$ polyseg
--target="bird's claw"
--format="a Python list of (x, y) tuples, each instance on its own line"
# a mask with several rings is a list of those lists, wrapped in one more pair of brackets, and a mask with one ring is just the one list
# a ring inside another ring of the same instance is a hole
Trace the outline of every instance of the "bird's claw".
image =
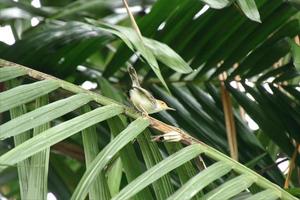
[(149, 116), (150, 115), (146, 112), (141, 112), (142, 117), (144, 118), (148, 118)]

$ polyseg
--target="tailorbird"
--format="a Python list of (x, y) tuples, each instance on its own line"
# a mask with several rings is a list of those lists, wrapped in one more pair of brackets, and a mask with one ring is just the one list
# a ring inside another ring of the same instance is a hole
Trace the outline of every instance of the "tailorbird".
[(138, 78), (137, 74), (134, 68), (132, 67), (128, 67), (128, 72), (131, 78), (132, 82), (132, 89), (130, 89), (129, 96), (130, 94), (130, 99), (136, 109), (146, 115), (158, 112), (165, 110), (175, 110), (175, 109), (168, 107), (168, 105), (164, 102), (160, 100), (155, 99), (151, 93), (145, 89), (141, 87)]

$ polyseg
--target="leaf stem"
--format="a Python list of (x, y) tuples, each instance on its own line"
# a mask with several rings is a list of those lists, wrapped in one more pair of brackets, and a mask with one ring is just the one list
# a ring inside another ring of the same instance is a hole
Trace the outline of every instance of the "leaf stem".
[(130, 10), (128, 5), (127, 0), (122, 0), (125, 6), (126, 10), (128, 14), (132, 25), (134, 29), (138, 35), (141, 40), (142, 40), (142, 35), (138, 26), (135, 20), (133, 15)]

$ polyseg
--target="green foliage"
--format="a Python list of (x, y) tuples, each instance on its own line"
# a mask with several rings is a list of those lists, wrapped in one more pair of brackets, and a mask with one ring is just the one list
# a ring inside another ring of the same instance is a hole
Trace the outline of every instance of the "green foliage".
[[(16, 42), (12, 45), (0, 44), (0, 68), (0, 186), (0, 193), (7, 197), (26, 199), (46, 199), (47, 192), (52, 192), (59, 199), (115, 199), (297, 199), (299, 185), (297, 170), (293, 171), (288, 191), (281, 189), (285, 177), (276, 164), (278, 158), (290, 159), (300, 141), (299, 133), (300, 125), (299, 61), (300, 53), (296, 38), (300, 31), (299, 7), (295, 1), (271, 0), (187, 0), (129, 1), (129, 6), (137, 6), (142, 11), (133, 13), (143, 36), (142, 38), (129, 26), (130, 20), (124, 14), (122, 1), (108, 1), (94, 0), (86, 2), (66, 0), (58, 1), (40, 0), (41, 7), (33, 7), (30, 1), (18, 1), (6, 0), (0, 2), (0, 24), (11, 27)], [(177, 143), (161, 143), (152, 141), (152, 134), (162, 134), (153, 128), (153, 123), (139, 114), (131, 107), (126, 94), (131, 86), (126, 66), (133, 66), (137, 71), (143, 87), (152, 92), (154, 96), (176, 109), (176, 112), (163, 112), (152, 115), (163, 122), (180, 128), (204, 143), (188, 145)], [(226, 72), (225, 88), (231, 94), (233, 112), (237, 135), (239, 163), (227, 157), (229, 150), (218, 76)], [(86, 80), (97, 84), (95, 91), (88, 91), (80, 87)], [(249, 116), (258, 126), (258, 130), (249, 129)], [(33, 16), (40, 20), (39, 24), (33, 27), (30, 20)], [(296, 169), (300, 166), (300, 159), (298, 154), (295, 159)], [(208, 167), (201, 170), (201, 158)], [(17, 65), (6, 60), (25, 65)]]
[[(45, 180), (46, 173), (44, 168), (48, 162), (49, 157), (47, 155), (50, 146), (78, 132), (83, 130), (83, 142), (87, 164), (87, 168), (81, 178), (72, 195), (71, 199), (84, 199), (88, 193), (94, 198), (99, 198), (108, 199), (110, 195), (104, 170), (111, 160), (120, 150), (137, 137), (148, 169), (142, 174), (130, 182), (118, 193), (112, 199), (129, 199), (152, 183), (155, 190), (162, 189), (166, 192), (171, 188), (169, 172), (177, 168), (201, 154), (205, 155), (212, 160), (219, 161), (217, 164), (213, 165), (202, 171), (199, 174), (183, 184), (182, 188), (172, 195), (176, 196), (184, 192), (187, 187), (191, 198), (203, 188), (218, 179), (223, 179), (224, 183), (204, 194), (201, 198), (219, 198), (222, 196), (229, 198), (239, 194), (255, 183), (262, 188), (276, 192), (277, 197), (285, 199), (294, 199), (294, 197), (236, 161), (234, 161), (223, 154), (208, 146), (200, 143), (190, 145), (162, 160), (159, 154), (157, 146), (148, 144), (150, 141), (149, 132), (144, 133), (144, 139), (139, 136), (150, 124), (149, 119), (136, 116), (138, 118), (130, 124), (98, 153), (98, 142), (93, 140), (97, 138), (94, 125), (120, 114), (127, 109), (127, 115), (130, 111), (125, 106), (119, 105), (111, 101), (110, 104), (91, 110), (86, 106), (83, 107), (85, 113), (61, 123), (51, 128), (36, 125), (39, 129), (35, 128), (33, 137), (23, 141), (13, 149), (0, 156), (1, 170), (25, 160), (29, 161), (27, 167), (34, 166), (34, 164), (41, 164), (40, 173), (41, 179), (30, 179), (33, 171), (27, 172), (19, 172), (20, 174), (29, 175), (29, 183), (35, 184), (41, 180)], [(46, 191), (37, 189), (38, 190), (28, 189), (34, 193), (27, 193), (27, 186), (20, 184), (23, 191), (22, 195), (27, 196), (44, 196)], [(221, 178), (226, 174), (230, 174), (232, 170), (241, 175), (229, 180)], [(199, 177), (204, 177), (208, 179), (196, 187), (189, 187), (194, 181), (199, 179)], [(171, 194), (155, 191), (157, 198), (166, 198)], [(18, 86), (8, 91), (12, 94), (19, 93)], [(29, 128), (25, 126), (15, 137), (19, 136)], [(61, 81), (53, 79), (51, 83), (55, 83), (59, 84)], [(3, 99), (11, 97), (4, 92)], [(53, 118), (49, 118), (42, 123), (50, 122)], [(116, 126), (113, 122), (110, 125), (111, 129)], [(152, 198), (135, 196), (139, 199)], [(68, 86), (74, 88), (79, 87), (71, 84)], [(215, 174), (216, 166), (221, 167)], [(105, 97), (93, 94), (100, 99)], [(28, 112), (28, 115), (32, 115), (35, 111)], [(47, 103), (43, 100), (43, 104), (36, 104), (39, 106)], [(108, 87), (107, 81), (102, 82)], [(43, 110), (43, 106), (36, 110)], [(42, 156), (41, 160), (35, 156)], [(21, 98), (20, 105), (24, 102)], [(122, 124), (121, 119), (117, 123)], [(25, 183), (23, 179), (20, 183)], [(162, 188), (157, 187), (161, 184)], [(14, 123), (17, 128), (18, 124)], [(92, 93), (88, 94), (92, 97)], [(127, 157), (123, 153), (123, 157)], [(97, 98), (94, 98), (98, 103)]]

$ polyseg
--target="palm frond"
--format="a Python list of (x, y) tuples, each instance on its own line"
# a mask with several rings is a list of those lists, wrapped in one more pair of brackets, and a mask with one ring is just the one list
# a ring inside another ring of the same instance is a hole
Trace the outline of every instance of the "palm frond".
[[(32, 156), (36, 153), (46, 150), (51, 146), (73, 135), (78, 132), (90, 127), (117, 115), (124, 114), (137, 119), (132, 122), (108, 144), (100, 151), (88, 166), (70, 199), (83, 199), (91, 190), (99, 174), (105, 172), (105, 168), (114, 156), (124, 147), (145, 130), (149, 125), (159, 130), (158, 126), (153, 123), (153, 118), (142, 118), (125, 106), (106, 97), (87, 91), (82, 94), (84, 90), (76, 86), (21, 66), (10, 64), (19, 68), (23, 68), (27, 71), (29, 76), (37, 78), (46, 77), (50, 80), (38, 81), (35, 84), (39, 85), (46, 82), (52, 87), (46, 87), (44, 94), (57, 91), (58, 86), (78, 94), (73, 97), (84, 96), (89, 96), (88, 100), (92, 99), (103, 105), (85, 113), (54, 126), (48, 129), (44, 129), (41, 133), (35, 135), (6, 153), (0, 156), (1, 170), (18, 163)], [(172, 194), (176, 197), (186, 191), (189, 185), (203, 176), (207, 177), (206, 183), (197, 185), (191, 192), (192, 196), (196, 195), (200, 190), (203, 194), (202, 198), (219, 198), (219, 195), (223, 195), (227, 198), (233, 197), (241, 193), (254, 184), (261, 188), (261, 190), (272, 191), (271, 194), (283, 199), (295, 199), (294, 197), (266, 179), (216, 150), (202, 143), (196, 143), (188, 146), (160, 161), (155, 161), (148, 169), (125, 186), (113, 199), (126, 199), (133, 196), (148, 186), (169, 173), (173, 170), (203, 154), (209, 160), (207, 169), (200, 171), (198, 175), (192, 178), (182, 185), (176, 193)], [(19, 94), (21, 90), (28, 89), (28, 84), (16, 87), (0, 94), (2, 99), (11, 98), (14, 93)], [(32, 96), (26, 96), (29, 100), (15, 96), (21, 99), (12, 101), (13, 105), (18, 106), (33, 101)], [(32, 115), (32, 112), (38, 113), (46, 106), (51, 106), (55, 109), (54, 103), (42, 106), (35, 110), (27, 113), (27, 115)], [(44, 120), (33, 126), (37, 127), (54, 119), (54, 117), (45, 118), (49, 120)], [(213, 183), (214, 187), (207, 190), (201, 190)], [(26, 127), (18, 132), (21, 133), (33, 127)], [(216, 173), (211, 169), (220, 168), (220, 173)], [(41, 98), (37, 94), (34, 98)], [(259, 193), (253, 193), (252, 195), (259, 195)], [(61, 116), (59, 111), (57, 117)], [(229, 191), (228, 188), (235, 188)], [(29, 88), (33, 85), (29, 83)], [(149, 150), (143, 152), (148, 152), (149, 157)], [(8, 69), (1, 67), (0, 69)], [(80, 104), (79, 107), (84, 106)]]

